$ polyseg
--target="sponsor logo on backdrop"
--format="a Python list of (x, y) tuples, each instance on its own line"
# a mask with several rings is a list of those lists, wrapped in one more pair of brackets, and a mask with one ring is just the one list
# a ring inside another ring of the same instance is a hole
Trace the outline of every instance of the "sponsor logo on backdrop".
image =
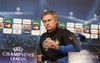
[(23, 24), (31, 24), (31, 20), (29, 19), (23, 19)]
[(88, 28), (84, 28), (83, 31), (85, 33), (90, 33), (90, 29)]
[(13, 34), (21, 34), (21, 30), (15, 29), (13, 29)]
[(21, 24), (22, 23), (22, 19), (20, 19), (14, 18), (13, 21), (13, 23), (16, 23)]
[(94, 29), (98, 29), (99, 26), (95, 24), (91, 24), (91, 28)]
[(4, 28), (3, 27), (3, 23), (1, 21), (0, 23), (0, 29)]
[(40, 35), (40, 31), (38, 30), (32, 30), (31, 33), (31, 35)]
[(71, 22), (67, 22), (67, 27), (74, 27), (75, 24)]
[(13, 26), (10, 24), (4, 24), (4, 28), (11, 28)]
[(3, 18), (1, 16), (0, 18), (0, 22), (3, 22)]
[(12, 34), (12, 29), (10, 29), (4, 28), (3, 31), (3, 33), (10, 34)]
[(27, 31), (30, 30), (31, 30), (31, 25), (29, 24), (23, 24), (23, 30)]
[(31, 28), (34, 30), (39, 30), (39, 26), (37, 25), (35, 25)]
[(13, 20), (10, 18), (5, 18), (4, 21), (6, 23), (12, 23)]
[(22, 25), (20, 24), (13, 24), (13, 28), (16, 29), (21, 29), (22, 27)]

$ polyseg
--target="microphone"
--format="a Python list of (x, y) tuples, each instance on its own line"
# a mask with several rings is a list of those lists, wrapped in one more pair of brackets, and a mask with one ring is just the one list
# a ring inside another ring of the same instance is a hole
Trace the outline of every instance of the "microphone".
[(84, 41), (86, 41), (86, 37), (85, 36), (81, 34), (77, 34), (77, 38), (78, 37), (81, 39), (79, 40), (83, 42)]
[(100, 54), (100, 51), (93, 45), (87, 41), (85, 36), (81, 34), (77, 34), (77, 38), (78, 36), (81, 42), (86, 42), (91, 46)]

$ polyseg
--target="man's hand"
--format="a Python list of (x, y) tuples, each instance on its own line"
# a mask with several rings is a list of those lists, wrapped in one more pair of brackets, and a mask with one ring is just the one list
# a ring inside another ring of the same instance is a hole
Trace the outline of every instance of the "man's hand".
[(46, 52), (49, 48), (54, 49), (58, 49), (58, 44), (50, 38), (46, 38), (46, 39), (43, 43), (43, 48), (47, 49), (46, 50)]
[(40, 54), (42, 55), (37, 55), (37, 61), (40, 61), (38, 62), (42, 61), (42, 56), (44, 55)]

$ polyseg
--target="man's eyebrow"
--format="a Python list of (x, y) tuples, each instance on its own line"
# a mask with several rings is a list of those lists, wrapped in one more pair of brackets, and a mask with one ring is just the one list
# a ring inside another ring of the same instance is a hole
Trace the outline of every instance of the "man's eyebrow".
[(49, 19), (47, 21), (51, 20), (53, 19)]
[(49, 19), (47, 20), (42, 20), (44, 21), (48, 21), (53, 19)]

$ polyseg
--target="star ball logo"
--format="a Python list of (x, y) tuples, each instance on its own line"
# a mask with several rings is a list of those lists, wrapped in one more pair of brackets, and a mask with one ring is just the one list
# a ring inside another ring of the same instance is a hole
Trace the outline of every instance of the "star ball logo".
[(16, 52), (22, 52), (24, 49), (21, 47), (14, 47), (12, 50)]
[(13, 51), (6, 51), (2, 52), (2, 55), (5, 57), (9, 57), (11, 61), (12, 60), (15, 61), (13, 60), (20, 61), (27, 61), (27, 58), (34, 58), (34, 53), (32, 52), (25, 52), (23, 48), (21, 47), (15, 47), (11, 50)]

